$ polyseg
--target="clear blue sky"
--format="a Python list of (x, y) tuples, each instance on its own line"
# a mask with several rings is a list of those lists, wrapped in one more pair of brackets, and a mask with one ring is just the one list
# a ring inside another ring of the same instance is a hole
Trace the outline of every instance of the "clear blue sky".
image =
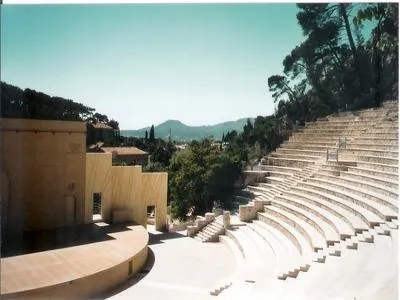
[(266, 4), (164, 4), (142, 5), (138, 4), (114, 5), (9, 5), (1, 6), (1, 80), (24, 89), (28, 87), (55, 96), (65, 97), (95, 108), (99, 112), (119, 121), (121, 129), (135, 129), (163, 122), (168, 119), (177, 119), (189, 125), (203, 125), (273, 113), (274, 105), (267, 86), (267, 77), (282, 72), (282, 60), (292, 49), (304, 39), (296, 18), (297, 9), (294, 3)]

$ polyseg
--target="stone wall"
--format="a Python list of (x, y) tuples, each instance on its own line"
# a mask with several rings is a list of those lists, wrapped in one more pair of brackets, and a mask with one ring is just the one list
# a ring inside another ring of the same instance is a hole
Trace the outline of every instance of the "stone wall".
[(147, 223), (147, 206), (155, 206), (156, 210), (156, 229), (161, 230), (167, 227), (167, 173), (142, 173), (142, 166), (112, 166), (112, 153), (87, 153), (86, 166), (86, 193), (85, 219), (87, 223), (90, 223), (93, 215), (93, 193), (101, 193), (101, 213), (102, 217), (105, 222), (113, 222), (132, 221), (137, 223), (146, 227)]
[(84, 224), (85, 171), (86, 129), (85, 123), (81, 122), (56, 121), (23, 119), (0, 119), (0, 148), (2, 223), (2, 229), (14, 233), (32, 230), (50, 229), (62, 226)]

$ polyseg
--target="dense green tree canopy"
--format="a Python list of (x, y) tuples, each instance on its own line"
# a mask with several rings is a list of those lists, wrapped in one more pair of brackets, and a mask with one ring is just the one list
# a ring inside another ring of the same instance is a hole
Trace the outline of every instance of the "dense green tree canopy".
[[(280, 119), (281, 123), (290, 126), (296, 122), (303, 123), (324, 115), (348, 109), (357, 109), (379, 105), (385, 99), (398, 97), (398, 3), (373, 3), (363, 4), (339, 3), (303, 3), (298, 5), (300, 10), (297, 15), (298, 22), (302, 29), (305, 39), (302, 43), (294, 48), (283, 60), (283, 75), (271, 75), (268, 79), (268, 86), (273, 95), (274, 102), (278, 102), (276, 116)], [(374, 26), (371, 36), (364, 37), (361, 33), (365, 20), (373, 21)]]
[(241, 174), (241, 161), (239, 156), (221, 150), (207, 139), (200, 142), (193, 141), (187, 149), (175, 153), (171, 161), (169, 176), (169, 196), (171, 203), (173, 215), (182, 219), (184, 218), (190, 207), (195, 207), (195, 214), (203, 214), (208, 211), (211, 211), (215, 202), (225, 208), (231, 208), (235, 182)]

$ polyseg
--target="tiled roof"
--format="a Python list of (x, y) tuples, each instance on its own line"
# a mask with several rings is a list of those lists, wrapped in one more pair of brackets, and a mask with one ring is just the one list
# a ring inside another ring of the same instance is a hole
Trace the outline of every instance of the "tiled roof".
[(112, 127), (105, 123), (98, 122), (93, 124), (92, 123), (93, 128), (102, 129), (113, 129)]
[(136, 147), (102, 147), (101, 149), (105, 152), (112, 153), (115, 151), (118, 155), (143, 155), (148, 154), (148, 153)]

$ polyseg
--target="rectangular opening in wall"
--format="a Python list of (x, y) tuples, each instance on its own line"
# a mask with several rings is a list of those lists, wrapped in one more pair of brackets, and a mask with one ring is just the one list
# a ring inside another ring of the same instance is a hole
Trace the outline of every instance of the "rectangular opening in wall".
[(129, 265), (128, 276), (132, 275), (133, 271), (133, 261), (131, 261), (133, 260), (129, 261)]
[(101, 198), (101, 193), (93, 193), (93, 221), (100, 221), (102, 220), (102, 216), (101, 211), (102, 211), (101, 206), (102, 199)]
[(147, 224), (150, 225), (155, 225), (156, 211), (156, 209), (154, 205), (150, 206), (147, 206)]

